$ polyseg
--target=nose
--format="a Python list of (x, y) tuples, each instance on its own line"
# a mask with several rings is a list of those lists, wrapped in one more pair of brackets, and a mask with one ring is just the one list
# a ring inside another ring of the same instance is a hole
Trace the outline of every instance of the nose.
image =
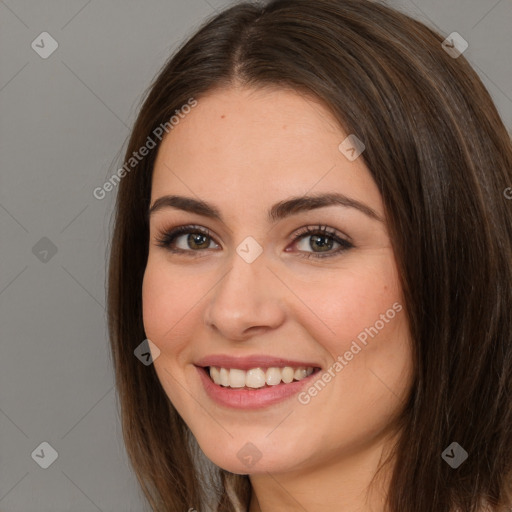
[(235, 252), (230, 262), (230, 268), (223, 276), (208, 296), (209, 300), (204, 312), (205, 324), (227, 339), (243, 341), (255, 335), (278, 327), (283, 323), (285, 318), (283, 286), (268, 267), (264, 253), (251, 263), (247, 262)]

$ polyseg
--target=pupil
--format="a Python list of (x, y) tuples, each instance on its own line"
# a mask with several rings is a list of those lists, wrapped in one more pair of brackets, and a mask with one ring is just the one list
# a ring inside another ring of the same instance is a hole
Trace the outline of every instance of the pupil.
[(323, 239), (325, 240), (326, 238), (330, 240), (330, 242), (326, 244), (327, 243), (319, 243), (318, 245), (323, 248), (326, 248), (327, 246), (327, 250), (331, 248), (332, 246), (333, 241), (327, 237), (318, 235), (313, 235), (312, 238), (315, 242), (316, 243)]
[[(201, 239), (205, 239), (206, 237), (205, 235), (196, 233), (197, 234), (193, 234), (189, 235), (189, 240), (191, 237), (194, 246), (195, 244), (196, 246), (201, 245)], [(203, 243), (204, 245), (204, 242)]]

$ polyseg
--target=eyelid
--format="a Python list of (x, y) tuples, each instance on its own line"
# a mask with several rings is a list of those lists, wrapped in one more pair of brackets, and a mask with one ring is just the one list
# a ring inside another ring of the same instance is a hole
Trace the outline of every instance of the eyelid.
[[(156, 237), (157, 246), (171, 250), (169, 247), (170, 243), (175, 241), (175, 239), (185, 234), (195, 233), (199, 233), (213, 240), (217, 245), (222, 246), (216, 240), (209, 229), (199, 225), (184, 225), (180, 226), (177, 226), (173, 228), (163, 228), (162, 230), (158, 230)], [(203, 252), (201, 251), (191, 251), (177, 250), (174, 252)]]
[[(300, 228), (290, 235), (292, 243), (295, 244), (301, 239), (306, 237), (320, 234), (332, 240), (341, 247), (333, 252), (298, 251), (299, 256), (308, 258), (312, 257), (317, 259), (337, 256), (346, 251), (354, 247), (351, 237), (342, 234), (337, 230), (325, 225), (318, 224), (317, 226), (310, 225)], [(156, 245), (176, 254), (184, 254), (193, 257), (200, 257), (200, 254), (212, 249), (189, 250), (181, 249), (174, 249), (169, 246), (178, 238), (186, 234), (197, 233), (204, 235), (217, 245), (223, 247), (216, 240), (209, 229), (199, 225), (182, 225), (172, 228), (165, 228), (159, 231), (156, 237)]]
[(310, 225), (300, 228), (294, 232), (292, 239), (294, 242), (298, 238), (307, 234), (314, 234), (321, 233), (335, 239), (337, 238), (341, 240), (342, 242), (346, 242), (353, 245), (352, 238), (336, 229), (326, 225), (318, 224), (316, 225)]
[(319, 234), (332, 240), (340, 246), (336, 251), (330, 252), (298, 251), (298, 256), (300, 257), (318, 259), (340, 256), (348, 250), (354, 248), (354, 245), (351, 238), (345, 235), (343, 235), (337, 230), (325, 225), (318, 225), (314, 226), (305, 226), (294, 233), (292, 241), (295, 244), (303, 238)]

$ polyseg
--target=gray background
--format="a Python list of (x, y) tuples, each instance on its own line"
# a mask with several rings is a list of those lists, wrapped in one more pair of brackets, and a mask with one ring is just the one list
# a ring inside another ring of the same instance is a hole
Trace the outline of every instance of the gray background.
[[(91, 0), (6, 0), (0, 2), (0, 150), (1, 154), (0, 195), (0, 314), (1, 336), (0, 384), (0, 508), (1, 512), (140, 511), (144, 508), (122, 441), (106, 328), (105, 301), (106, 254), (115, 190), (99, 201), (92, 194), (122, 162), (119, 155), (134, 120), (143, 93), (172, 50), (209, 15), (229, 4), (218, 0), (153, 0), (149, 1)], [(481, 76), (509, 129), (512, 125), (512, 0), (404, 0), (388, 2), (439, 30), (445, 37), (456, 30), (470, 43), (464, 54)], [(58, 42), (58, 49), (45, 60), (30, 45), (44, 30)], [(31, 455), (45, 441), (57, 451), (59, 457), (46, 469), (42, 469)]]

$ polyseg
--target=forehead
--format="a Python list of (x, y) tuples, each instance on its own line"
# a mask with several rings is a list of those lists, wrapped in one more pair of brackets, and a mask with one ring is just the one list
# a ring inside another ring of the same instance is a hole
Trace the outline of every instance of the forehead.
[(233, 88), (219, 89), (199, 98), (197, 106), (190, 110), (161, 142), (153, 173), (152, 202), (161, 195), (179, 192), (220, 201), (228, 198), (237, 205), (257, 207), (266, 202), (271, 203), (293, 195), (338, 191), (371, 205), (377, 212), (382, 213), (380, 194), (362, 158), (350, 162), (339, 149), (339, 145), (347, 136), (330, 111), (317, 99), (289, 89), (255, 89)]

